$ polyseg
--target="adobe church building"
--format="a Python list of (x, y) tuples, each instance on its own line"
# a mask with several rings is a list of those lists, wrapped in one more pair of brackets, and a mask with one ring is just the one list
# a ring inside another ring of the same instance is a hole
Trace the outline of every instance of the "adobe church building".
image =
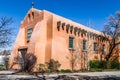
[[(10, 66), (16, 60), (14, 60), (19, 54), (20, 51), (23, 56), (26, 51), (28, 53), (32, 53), (37, 57), (37, 61), (36, 65), (39, 64), (45, 64), (45, 62), (47, 62), (51, 59), (53, 59), (57, 61), (61, 64), (60, 69), (69, 69), (73, 68), (71, 67), (73, 64), (74, 68), (74, 69), (78, 69), (87, 68), (87, 63), (89, 59), (92, 60), (99, 60), (104, 59), (105, 56), (108, 50), (107, 45), (108, 47), (108, 43), (107, 38), (103, 37), (103, 34), (100, 32), (77, 23), (63, 17), (57, 15), (48, 11), (44, 10), (40, 10), (33, 8), (31, 8), (28, 12), (25, 17), (21, 23), (20, 29), (13, 47), (10, 59)], [(19, 64), (17, 64), (12, 67), (14, 68), (19, 68)]]

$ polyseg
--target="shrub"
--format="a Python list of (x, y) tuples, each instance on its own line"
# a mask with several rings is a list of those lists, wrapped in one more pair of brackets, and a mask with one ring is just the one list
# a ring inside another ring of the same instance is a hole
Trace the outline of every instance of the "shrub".
[(61, 72), (66, 73), (73, 72), (69, 69), (61, 69), (60, 73)]
[(55, 72), (62, 72), (60, 70), (56, 70)]
[(97, 60), (92, 60), (94, 61), (90, 61), (90, 68), (99, 68), (100, 66), (100, 62)]
[(82, 68), (81, 71), (84, 72), (89, 71), (85, 68)]
[(44, 71), (47, 73), (50, 73), (51, 71), (52, 70), (48, 69)]
[(111, 69), (119, 69), (120, 63), (117, 61), (112, 61), (111, 64)]
[(5, 69), (4, 65), (0, 65), (0, 71)]
[(111, 69), (111, 62), (109, 61), (108, 60), (106, 64), (107, 68), (106, 66), (107, 69)]
[(99, 69), (97, 68), (102, 69), (120, 69), (120, 63), (117, 61), (104, 61), (92, 60), (94, 61), (90, 61), (90, 68), (92, 68)]
[(44, 64), (38, 64), (38, 71), (43, 73), (43, 71), (44, 73), (46, 69)]
[(96, 71), (100, 72), (104, 70), (103, 69), (99, 69), (91, 68), (90, 71), (92, 72), (96, 72)]
[(81, 70), (73, 70), (73, 72), (79, 72)]
[(107, 67), (107, 61), (100, 61), (100, 63), (99, 68), (104, 69), (108, 68)]
[(51, 58), (49, 62), (46, 62), (47, 68), (50, 69), (51, 72), (55, 72), (57, 69), (58, 71), (58, 69), (61, 65), (59, 62), (52, 59)]

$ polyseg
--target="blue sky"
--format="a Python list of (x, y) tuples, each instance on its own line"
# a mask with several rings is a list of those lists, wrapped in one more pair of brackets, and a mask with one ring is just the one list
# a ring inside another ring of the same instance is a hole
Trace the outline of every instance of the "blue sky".
[(106, 23), (108, 16), (115, 13), (116, 11), (120, 10), (120, 0), (0, 0), (0, 17), (3, 16), (12, 17), (14, 21), (14, 23), (10, 26), (14, 26), (14, 30), (15, 29), (17, 33), (18, 31), (20, 26), (20, 22), (25, 16), (27, 12), (31, 7), (31, 3), (34, 2), (35, 6), (34, 7), (41, 10), (47, 10), (56, 14), (72, 20), (76, 22), (80, 23), (84, 25), (87, 25), (89, 21), (90, 20), (92, 28), (93, 28), (100, 31), (103, 29), (104, 23)]

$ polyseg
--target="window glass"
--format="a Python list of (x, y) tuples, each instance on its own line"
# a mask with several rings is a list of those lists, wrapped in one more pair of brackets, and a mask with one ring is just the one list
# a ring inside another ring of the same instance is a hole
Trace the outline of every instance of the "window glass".
[(94, 51), (97, 51), (97, 44), (98, 43), (94, 42)]
[(72, 48), (73, 50), (74, 46), (74, 38), (73, 37), (69, 37), (69, 48)]
[(27, 29), (27, 41), (29, 42), (33, 29), (32, 28), (28, 28), (30, 29)]
[(105, 45), (103, 43), (102, 48), (102, 54), (105, 54)]
[(86, 48), (86, 40), (83, 40), (83, 49), (85, 52)]

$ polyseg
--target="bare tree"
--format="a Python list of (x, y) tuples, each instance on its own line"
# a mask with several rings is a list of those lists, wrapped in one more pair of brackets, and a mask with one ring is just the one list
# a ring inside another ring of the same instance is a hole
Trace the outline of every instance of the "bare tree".
[(2, 17), (0, 19), (0, 48), (2, 48), (10, 44), (11, 42), (11, 36), (10, 36), (12, 33), (12, 27), (8, 26), (12, 23), (13, 23), (13, 22), (12, 18)]
[[(68, 56), (67, 55), (67, 59), (69, 59), (72, 72), (74, 70), (78, 70), (80, 67), (81, 66), (81, 68), (85, 68), (86, 62), (87, 57), (86, 59), (86, 53), (82, 53), (81, 51), (81, 47), (82, 45), (80, 39), (81, 38), (76, 37), (76, 44), (75, 49), (70, 49), (69, 52), (70, 52)], [(80, 64), (81, 64), (82, 65), (80, 65)]]
[(70, 49), (70, 62), (72, 71), (73, 71), (75, 66), (76, 56), (75, 57), (76, 53), (75, 55), (73, 48), (71, 51)]
[(24, 60), (23, 69), (25, 71), (31, 72), (32, 71), (34, 66), (35, 66), (37, 59), (37, 57), (32, 53), (26, 53), (25, 56)]
[[(119, 44), (120, 46), (120, 12), (117, 12), (115, 16), (111, 16), (109, 17), (108, 22), (104, 27), (104, 28), (103, 32), (105, 36), (108, 41), (109, 45), (108, 48), (108, 52), (106, 56), (106, 60), (109, 61), (112, 56), (113, 53), (115, 49)], [(118, 47), (118, 49), (119, 49), (119, 48)]]
[(71, 70), (73, 71), (75, 69), (77, 57), (78, 57), (75, 49), (71, 49), (70, 48), (69, 53), (66, 57), (69, 61), (70, 62)]

